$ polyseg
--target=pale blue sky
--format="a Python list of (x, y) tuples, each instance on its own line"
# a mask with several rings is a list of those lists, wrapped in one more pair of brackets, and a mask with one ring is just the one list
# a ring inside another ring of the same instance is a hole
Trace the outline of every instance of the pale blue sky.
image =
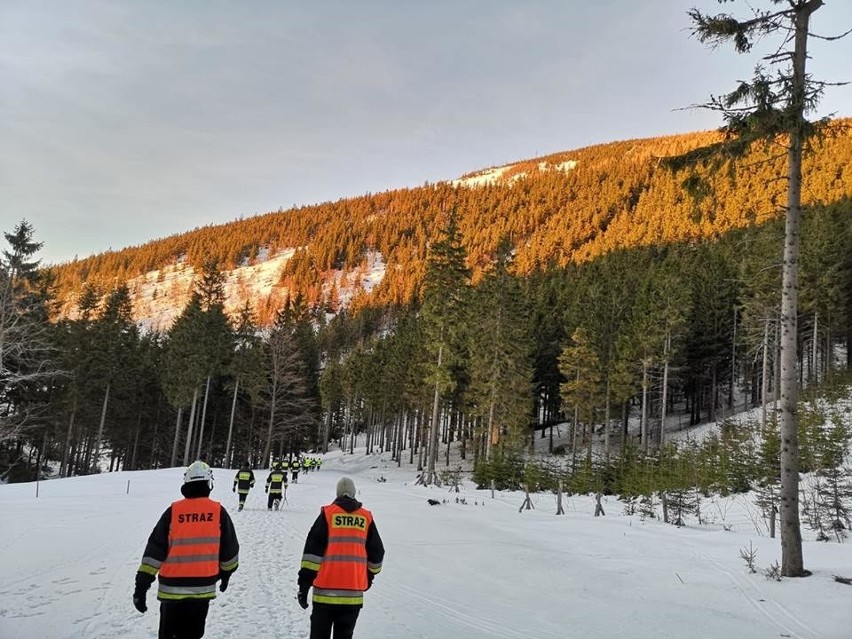
[[(604, 142), (713, 128), (721, 124), (717, 115), (703, 110), (676, 110), (732, 89), (736, 80), (749, 78), (759, 55), (736, 56), (727, 48), (711, 51), (689, 36), (688, 9), (743, 11), (744, 1), (720, 5), (714, 0), (383, 0), (55, 0), (0, 0), (0, 231), (9, 231), (22, 217), (34, 224), (48, 264), (137, 244), (194, 228), (282, 208), (449, 179), (481, 168)], [(813, 42), (809, 71), (821, 79), (852, 81), (852, 37), (832, 44)], [(852, 1), (829, 0), (814, 16), (813, 31), (831, 36), (852, 27)], [(819, 112), (852, 117), (852, 86), (830, 89)]]

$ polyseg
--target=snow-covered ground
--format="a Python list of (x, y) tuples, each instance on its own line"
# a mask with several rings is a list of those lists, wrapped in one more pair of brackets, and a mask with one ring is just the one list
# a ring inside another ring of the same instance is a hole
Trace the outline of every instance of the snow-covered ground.
[[(444, 488), (415, 486), (410, 468), (399, 469), (383, 455), (365, 456), (362, 451), (353, 455), (330, 454), (322, 470), (304, 475), (288, 491), (284, 511), (268, 513), (262, 487), (267, 471), (257, 471), (258, 486), (250, 494), (246, 510), (237, 513), (231, 486), (234, 471), (216, 469), (213, 497), (222, 501), (233, 516), (241, 544), (240, 566), (228, 589), (211, 604), (206, 637), (242, 639), (308, 637), (309, 614), (295, 602), (296, 578), (305, 535), (323, 504), (332, 500), (336, 481), (345, 473), (354, 479), (361, 499), (374, 514), (387, 551), (383, 570), (366, 596), (355, 637), (462, 639), (664, 638), (671, 637), (749, 639), (849, 639), (852, 635), (852, 587), (835, 582), (832, 575), (852, 576), (852, 545), (805, 542), (805, 566), (814, 573), (810, 578), (767, 581), (762, 574), (749, 574), (738, 552), (753, 543), (761, 569), (781, 559), (779, 541), (758, 536), (739, 500), (733, 500), (717, 513), (737, 525), (679, 528), (626, 515), (617, 500), (605, 501), (606, 517), (593, 518), (594, 501), (585, 497), (567, 498), (565, 516), (556, 516), (555, 495), (533, 495), (535, 509), (518, 511), (524, 496), (518, 493), (479, 491), (467, 483), (458, 494)], [(127, 472), (41, 482), (37, 498), (35, 484), (0, 485), (0, 639), (134, 639), (156, 637), (158, 610), (152, 589), (145, 616), (136, 612), (131, 603), (134, 577), (148, 534), (167, 505), (178, 497), (183, 469)], [(427, 497), (447, 502), (430, 507)]]

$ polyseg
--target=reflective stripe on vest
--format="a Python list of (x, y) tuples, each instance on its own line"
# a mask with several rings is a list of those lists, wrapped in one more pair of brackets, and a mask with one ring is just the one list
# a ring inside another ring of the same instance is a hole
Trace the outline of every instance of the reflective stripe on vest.
[(283, 484), (286, 483), (287, 476), (285, 473), (278, 471), (273, 471), (269, 476), (267, 483), (270, 493), (281, 493), (282, 491)]
[[(219, 558), (221, 533), (220, 529), (221, 505), (207, 498), (183, 499), (172, 504), (171, 517), (169, 532), (169, 548), (167, 557), (162, 563), (159, 574), (161, 578), (205, 578), (217, 576), (220, 568)], [(196, 596), (206, 596), (207, 590), (191, 593)], [(165, 592), (161, 583), (160, 592)]]
[(348, 512), (335, 503), (323, 508), (328, 530), (328, 545), (319, 567), (317, 576), (313, 583), (313, 601), (323, 603), (333, 603), (353, 605), (360, 605), (363, 599), (362, 594), (367, 587), (367, 560), (366, 547), (367, 533), (372, 520), (372, 514), (362, 507), (353, 512)]

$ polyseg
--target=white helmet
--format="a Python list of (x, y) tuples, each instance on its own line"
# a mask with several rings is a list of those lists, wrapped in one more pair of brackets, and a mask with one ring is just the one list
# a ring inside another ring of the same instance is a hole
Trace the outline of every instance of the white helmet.
[(184, 484), (197, 481), (206, 481), (211, 491), (213, 487), (213, 476), (212, 471), (208, 464), (202, 461), (194, 461), (186, 470), (184, 474)]

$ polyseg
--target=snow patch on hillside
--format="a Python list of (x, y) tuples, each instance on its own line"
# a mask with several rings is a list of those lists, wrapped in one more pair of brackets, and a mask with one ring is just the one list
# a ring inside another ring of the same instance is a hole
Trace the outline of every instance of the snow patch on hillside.
[[(148, 331), (166, 331), (185, 308), (190, 298), (194, 280), (201, 274), (183, 260), (132, 279), (127, 282), (133, 302), (134, 318), (142, 329)], [(282, 299), (286, 296), (286, 288), (279, 285), (283, 269), (297, 249), (291, 248), (275, 251), (263, 248), (252, 263), (245, 262), (236, 269), (225, 271), (225, 312), (232, 317), (248, 302), (253, 309), (257, 309), (260, 302), (268, 300), (273, 293)], [(330, 274), (326, 292), (334, 285), (338, 291), (338, 299), (341, 306), (346, 308), (357, 293), (369, 294), (384, 277), (386, 267), (382, 254), (372, 251), (365, 256), (365, 266), (348, 272), (338, 271)]]
[(348, 273), (336, 272), (333, 281), (338, 290), (338, 299), (342, 308), (348, 306), (357, 294), (370, 294), (373, 290), (383, 279), (386, 272), (386, 266), (381, 253), (374, 251), (368, 251), (365, 260), (365, 266)]
[[(133, 301), (134, 315), (138, 323), (144, 330), (159, 331), (167, 330), (184, 309), (190, 298), (194, 280), (199, 274), (192, 266), (181, 261), (177, 263), (132, 279), (128, 283)], [(296, 250), (289, 248), (272, 254), (265, 250), (261, 251), (256, 262), (225, 272), (224, 286), (226, 301), (225, 312), (233, 316), (248, 300), (253, 307), (257, 307), (257, 300), (266, 298), (276, 286), (284, 266)]]
[(479, 187), (498, 182), (504, 173), (515, 165), (505, 165), (507, 166), (493, 168), (482, 171), (468, 177), (455, 180), (450, 183), (454, 186), (461, 186), (471, 188)]
[[(481, 171), (467, 177), (454, 180), (450, 183), (456, 187), (474, 188), (497, 183), (510, 183), (520, 179), (526, 176), (527, 172), (520, 172), (514, 173), (506, 179), (505, 174), (513, 169), (518, 164), (510, 164)], [(576, 168), (577, 162), (573, 160), (568, 160), (557, 164), (553, 164), (543, 161), (538, 163), (537, 168), (538, 172), (557, 171), (568, 171)]]

